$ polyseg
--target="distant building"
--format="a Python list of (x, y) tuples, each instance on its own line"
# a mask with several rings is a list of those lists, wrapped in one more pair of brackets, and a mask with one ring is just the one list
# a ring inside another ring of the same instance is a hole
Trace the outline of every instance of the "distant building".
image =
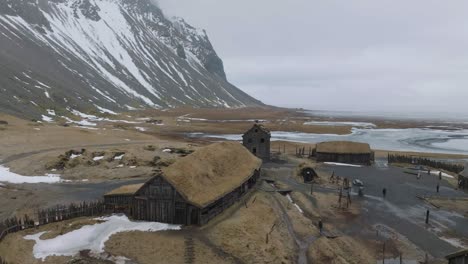
[(348, 141), (336, 141), (332, 142), (325, 142), (317, 144), (316, 148), (314, 152), (318, 162), (331, 162), (346, 163), (364, 165), (370, 165), (374, 160), (374, 154), (369, 145), (365, 143), (352, 142)]
[(236, 202), (252, 188), (257, 181), (260, 174), (260, 168), (263, 162), (238, 143), (224, 142), (214, 144), (198, 150), (186, 157), (182, 158), (153, 177), (144, 184), (125, 186), (115, 190), (105, 195), (106, 206), (111, 209), (125, 213), (133, 219), (187, 225), (203, 225)]
[(243, 136), (243, 145), (253, 154), (259, 158), (265, 160), (270, 160), (270, 149), (271, 135), (270, 131), (260, 124), (256, 123), (253, 127), (246, 132)]
[(468, 190), (468, 168), (465, 168), (465, 170), (461, 172), (458, 176), (458, 187), (461, 189)]
[(468, 250), (463, 250), (446, 256), (446, 258), (449, 262), (449, 264), (468, 264)]

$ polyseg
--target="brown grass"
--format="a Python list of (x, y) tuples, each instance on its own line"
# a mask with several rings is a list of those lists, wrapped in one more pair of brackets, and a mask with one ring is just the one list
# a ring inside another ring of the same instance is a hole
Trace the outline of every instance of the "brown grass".
[(317, 144), (317, 149), (315, 150), (319, 153), (330, 153), (351, 154), (367, 154), (371, 153), (371, 150), (369, 144), (365, 143), (352, 142), (348, 141), (334, 141), (332, 142), (325, 142)]
[(229, 142), (224, 142), (220, 143), (216, 143), (196, 151), (192, 154), (186, 157), (180, 159), (172, 165), (163, 170), (164, 177), (189, 201), (197, 206), (204, 207), (214, 201), (238, 187), (246, 181), (253, 175), (254, 171), (260, 168), (262, 161), (257, 158), (239, 143)]

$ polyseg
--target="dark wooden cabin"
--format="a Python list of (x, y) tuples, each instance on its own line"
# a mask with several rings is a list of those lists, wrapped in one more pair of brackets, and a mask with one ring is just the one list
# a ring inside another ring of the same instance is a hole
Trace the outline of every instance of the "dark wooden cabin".
[(132, 185), (126, 185), (118, 188), (109, 192), (104, 195), (104, 200), (107, 208), (117, 213), (124, 213), (128, 215), (132, 215), (133, 211), (134, 197), (136, 193), (144, 184), (134, 184)]
[(318, 162), (331, 162), (346, 163), (364, 165), (370, 165), (374, 160), (374, 154), (369, 145), (365, 143), (352, 142), (348, 141), (336, 141), (332, 142), (325, 142), (317, 144), (317, 146), (314, 152)]
[(468, 250), (466, 249), (446, 256), (446, 258), (449, 262), (447, 263), (452, 264), (468, 264)]
[(266, 161), (270, 159), (270, 155), (271, 135), (270, 131), (260, 124), (256, 123), (251, 129), (244, 133), (243, 138), (243, 145), (253, 154), (259, 158)]
[[(113, 202), (108, 205), (117, 208), (126, 208), (125, 212), (131, 217), (137, 220), (154, 221), (174, 224), (193, 225), (203, 225), (236, 202), (254, 186), (259, 178), (262, 161), (254, 156), (240, 144), (231, 142), (222, 142), (198, 150), (192, 154), (179, 160), (145, 183), (133, 194), (131, 199), (121, 195), (105, 197), (106, 201)], [(130, 200), (132, 205), (128, 208), (127, 206)]]

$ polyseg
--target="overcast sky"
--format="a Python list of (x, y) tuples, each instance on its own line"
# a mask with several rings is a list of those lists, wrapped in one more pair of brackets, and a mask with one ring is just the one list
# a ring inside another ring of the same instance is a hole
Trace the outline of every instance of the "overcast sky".
[(229, 80), (243, 90), (266, 103), (279, 106), (362, 111), (421, 111), (468, 112), (468, 1), (462, 0), (441, 1), (437, 0), (378, 0), (349, 0), (287, 0), (158, 0), (167, 15), (181, 16), (194, 26), (206, 29), (215, 48), (224, 62)]

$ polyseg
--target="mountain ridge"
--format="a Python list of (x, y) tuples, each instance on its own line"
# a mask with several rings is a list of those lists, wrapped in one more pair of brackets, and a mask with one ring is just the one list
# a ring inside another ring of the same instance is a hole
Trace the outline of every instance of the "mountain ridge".
[(223, 63), (214, 49), (205, 31), (191, 26), (181, 18), (167, 19), (161, 9), (148, 0), (5, 0), (0, 3), (0, 61), (0, 111), (18, 115), (38, 118), (51, 109), (65, 116), (73, 114), (73, 110), (102, 112), (103, 108), (112, 111), (122, 111), (148, 107), (167, 108), (183, 106), (202, 107), (232, 107), (263, 106), (261, 102), (251, 97), (227, 81)]

